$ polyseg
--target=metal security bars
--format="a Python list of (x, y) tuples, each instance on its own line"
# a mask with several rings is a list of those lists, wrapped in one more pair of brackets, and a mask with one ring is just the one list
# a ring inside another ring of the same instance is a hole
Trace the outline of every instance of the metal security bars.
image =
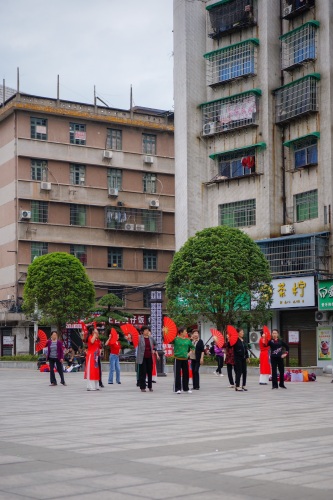
[(318, 190), (312, 190), (310, 191), (301, 193), (294, 195), (294, 219), (296, 222), (300, 222), (318, 217)]
[(257, 25), (256, 4), (256, 0), (222, 0), (206, 7), (209, 16), (208, 25), (208, 36), (215, 39), (228, 35), (229, 33), (253, 26)]
[(259, 152), (266, 147), (266, 143), (259, 143), (249, 146), (219, 153), (215, 153), (209, 156), (214, 160), (218, 160), (218, 174), (207, 183), (210, 184), (216, 182), (229, 180), (232, 178), (238, 178), (256, 174), (258, 175), (263, 173), (263, 155)]
[(227, 225), (231, 227), (247, 227), (256, 225), (256, 199), (251, 199), (249, 200), (240, 201), (229, 203), (219, 205), (219, 225)]
[(311, 21), (292, 31), (281, 36), (282, 60), (282, 70), (291, 70), (310, 61), (314, 61), (317, 56), (317, 30), (320, 23), (317, 21)]
[(48, 202), (40, 201), (32, 201), (31, 204), (31, 222), (47, 223), (48, 221)]
[(162, 233), (162, 212), (157, 210), (137, 209), (122, 207), (109, 206), (105, 208), (105, 229), (129, 231), (139, 232), (158, 233)]
[(31, 262), (33, 262), (34, 258), (37, 257), (44, 255), (46, 255), (48, 252), (48, 243), (44, 242), (31, 242)]
[(308, 10), (315, 5), (315, 0), (282, 0), (282, 17), (285, 19), (291, 19), (299, 15), (303, 12), (307, 10)]
[(318, 111), (319, 102), (318, 95), (318, 80), (321, 78), (319, 74), (314, 73), (281, 87), (275, 91), (276, 109), (276, 124), (287, 122), (297, 117), (310, 113), (314, 113)]
[(254, 126), (258, 125), (258, 107), (259, 101), (258, 96), (262, 94), (258, 88), (253, 90), (225, 98), (205, 103), (201, 105), (202, 109), (202, 135), (204, 136), (227, 132), (236, 129), (249, 126)]
[(48, 175), (48, 162), (44, 160), (31, 160), (31, 180), (38, 181), (47, 181)]
[(294, 275), (292, 274), (328, 272), (329, 250), (329, 232), (320, 233), (304, 235), (291, 236), (258, 241), (257, 243), (264, 254), (269, 263), (272, 276)]
[(213, 86), (231, 81), (239, 78), (256, 75), (257, 71), (257, 47), (259, 44), (259, 39), (251, 39), (238, 43), (225, 48), (210, 52), (204, 55), (207, 63), (207, 79), (208, 85)]
[(302, 168), (306, 167), (310, 167), (318, 164), (318, 140), (320, 136), (320, 132), (313, 132), (313, 133), (290, 141), (286, 141), (284, 144), (285, 147), (289, 148), (288, 169), (292, 171)]

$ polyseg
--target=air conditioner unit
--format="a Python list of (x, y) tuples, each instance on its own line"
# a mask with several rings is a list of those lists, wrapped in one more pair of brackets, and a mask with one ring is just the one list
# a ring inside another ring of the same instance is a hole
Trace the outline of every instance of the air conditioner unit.
[(52, 186), (50, 182), (41, 182), (40, 187), (41, 191), (42, 190), (50, 191)]
[(253, 344), (255, 344), (259, 343), (260, 335), (260, 333), (256, 331), (251, 331), (249, 335), (249, 342)]
[(21, 220), (24, 219), (31, 219), (31, 211), (25, 210), (21, 210), (20, 214), (20, 218)]
[(104, 150), (103, 153), (103, 157), (107, 159), (112, 159), (113, 153), (113, 152), (108, 150)]
[(206, 123), (203, 127), (203, 136), (211, 135), (215, 133), (216, 126), (215, 122), (208, 122), (210, 123)]
[(295, 231), (294, 226), (289, 224), (290, 225), (282, 225), (281, 228), (281, 235), (290, 235), (295, 233)]
[(134, 224), (126, 223), (124, 227), (124, 229), (128, 231), (133, 230), (135, 229), (135, 225)]
[(154, 158), (151, 156), (144, 156), (144, 163), (149, 164), (153, 164), (154, 162)]
[(330, 317), (330, 312), (324, 311), (316, 311), (315, 314), (315, 321), (318, 322), (322, 322), (329, 321)]
[(145, 225), (143, 224), (136, 224), (135, 229), (138, 231), (144, 231), (145, 229)]
[(290, 6), (285, 7), (283, 11), (283, 16), (286, 16), (290, 14), (292, 10), (292, 5), (288, 5)]
[(117, 197), (119, 193), (118, 188), (109, 188), (108, 191), (108, 196), (111, 197)]
[(152, 207), (156, 208), (160, 206), (160, 204), (159, 200), (150, 200), (149, 205), (151, 207)]

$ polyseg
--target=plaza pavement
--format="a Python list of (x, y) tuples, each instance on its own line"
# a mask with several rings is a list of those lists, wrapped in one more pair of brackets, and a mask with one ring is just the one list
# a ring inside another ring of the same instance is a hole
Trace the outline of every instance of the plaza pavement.
[(201, 376), (201, 391), (177, 395), (172, 392), (172, 376), (158, 378), (153, 393), (141, 393), (136, 386), (133, 373), (122, 373), (122, 385), (109, 385), (97, 392), (87, 392), (82, 372), (65, 374), (68, 386), (49, 387), (49, 375), (32, 370), (1, 368), (0, 376), (0, 500), (49, 499), (65, 498), (69, 500), (134, 500), (151, 499), (218, 500), (286, 499), (319, 500), (333, 498), (333, 386), (330, 375), (318, 377), (316, 382), (287, 384), (288, 389), (271, 390), (271, 386), (259, 386), (257, 377), (252, 375), (248, 381), (248, 392), (239, 393), (227, 388), (227, 378), (206, 374)]

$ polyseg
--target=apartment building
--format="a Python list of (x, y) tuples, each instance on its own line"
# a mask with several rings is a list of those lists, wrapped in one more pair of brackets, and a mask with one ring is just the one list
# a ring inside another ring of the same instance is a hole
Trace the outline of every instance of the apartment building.
[(19, 93), (3, 93), (4, 98), (0, 110), (0, 304), (1, 354), (33, 352), (32, 326), (20, 310), (28, 266), (35, 257), (57, 251), (67, 252), (75, 256), (82, 262), (95, 286), (97, 299), (107, 293), (114, 293), (123, 299), (127, 310), (132, 313), (138, 326), (149, 321), (151, 290), (162, 289), (175, 247), (174, 228), (174, 172), (173, 113), (154, 109), (135, 107), (129, 110), (110, 108)]
[[(318, 287), (329, 289), (329, 279), (332, 275), (331, 247), (332, 243), (332, 93), (333, 5), (330, 0), (246, 0), (196, 1), (174, 0), (175, 107), (176, 249), (197, 231), (206, 227), (224, 224), (240, 228), (256, 241), (268, 259), (271, 269), (274, 289), (272, 326), (280, 328), (285, 339), (291, 343), (291, 357), (297, 357), (301, 364), (320, 365), (320, 344), (326, 335), (332, 347), (332, 318), (328, 309), (333, 310), (333, 300), (326, 311), (318, 311)], [(256, 344), (260, 333), (251, 331), (248, 339)]]

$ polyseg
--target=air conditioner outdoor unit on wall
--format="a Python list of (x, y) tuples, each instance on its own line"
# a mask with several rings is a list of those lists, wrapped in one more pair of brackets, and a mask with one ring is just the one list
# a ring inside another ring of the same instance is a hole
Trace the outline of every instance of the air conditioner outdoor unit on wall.
[(118, 188), (109, 188), (108, 191), (108, 196), (111, 197), (117, 197), (119, 193)]
[(152, 199), (154, 200), (150, 200), (149, 205), (151, 207), (157, 207), (155, 208), (159, 207), (159, 200), (157, 199)]
[(52, 186), (51, 183), (52, 182), (41, 182), (40, 187), (41, 191), (42, 190), (50, 191)]
[(318, 322), (322, 322), (329, 321), (330, 317), (330, 312), (326, 311), (316, 311), (315, 314), (315, 321)]
[(134, 224), (126, 223), (124, 227), (124, 229), (130, 231), (128, 230), (133, 230), (135, 229), (135, 225)]
[(145, 225), (143, 224), (136, 224), (135, 229), (138, 231), (144, 231), (145, 229)]
[(154, 162), (154, 158), (151, 156), (144, 156), (144, 163), (149, 164), (153, 164)]
[(290, 225), (285, 225), (281, 226), (281, 235), (290, 235), (295, 233), (295, 231), (294, 226), (289, 224)]
[(292, 10), (292, 5), (288, 5), (290, 6), (285, 7), (283, 11), (283, 16), (286, 16), (290, 14)]
[(204, 136), (211, 135), (215, 133), (215, 129), (216, 127), (215, 122), (208, 122), (210, 123), (206, 123), (203, 127), (203, 134)]
[(256, 331), (251, 331), (249, 335), (249, 341), (251, 344), (255, 344), (259, 343), (260, 335), (260, 333)]
[(104, 150), (103, 155), (104, 158), (108, 159), (112, 159), (113, 153), (113, 152), (108, 150)]
[(23, 220), (31, 219), (31, 211), (25, 210), (21, 210), (20, 215), (20, 219)]

